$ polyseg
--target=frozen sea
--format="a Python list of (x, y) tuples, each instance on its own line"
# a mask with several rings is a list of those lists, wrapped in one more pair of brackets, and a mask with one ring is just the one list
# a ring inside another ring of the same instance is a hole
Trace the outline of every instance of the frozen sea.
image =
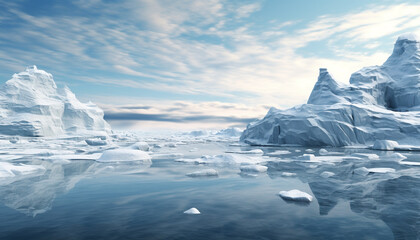
[[(106, 145), (89, 145), (81, 138), (50, 139), (46, 138), (21, 138), (1, 137), (0, 145), (0, 239), (420, 239), (420, 152), (403, 152), (377, 151), (361, 148), (254, 147), (238, 143), (236, 138), (213, 136), (196, 137), (182, 134), (163, 137), (141, 134), (121, 133), (106, 140)], [(139, 142), (148, 142), (152, 161), (118, 161), (106, 163), (96, 161), (105, 149), (126, 149)], [(299, 190), (313, 196), (312, 202), (305, 202), (285, 200), (279, 196), (279, 191)], [(183, 214), (189, 208), (196, 208), (202, 213), (194, 215)]]

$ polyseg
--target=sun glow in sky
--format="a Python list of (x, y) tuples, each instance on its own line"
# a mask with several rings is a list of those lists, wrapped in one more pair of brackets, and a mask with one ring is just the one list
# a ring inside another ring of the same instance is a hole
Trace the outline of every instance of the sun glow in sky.
[(40, 1), (28, 0), (0, 1), (0, 75), (2, 83), (10, 79), (12, 74), (24, 70), (26, 66), (34, 64), (52, 74), (58, 84), (67, 85), (83, 101), (91, 100), (101, 106), (106, 112), (106, 118), (115, 128), (151, 128), (155, 127), (218, 128), (233, 126), (245, 126), (248, 122), (264, 116), (269, 107), (285, 108), (305, 103), (317, 78), (319, 67), (326, 67), (338, 82), (348, 82), (351, 73), (365, 66), (382, 64), (390, 54), (394, 43), (398, 35), (405, 32), (420, 32), (420, 4), (416, 1), (326, 1), (288, 1), (266, 0), (257, 1), (193, 0), (137, 0), (117, 1), (95, 0), (65, 1)]

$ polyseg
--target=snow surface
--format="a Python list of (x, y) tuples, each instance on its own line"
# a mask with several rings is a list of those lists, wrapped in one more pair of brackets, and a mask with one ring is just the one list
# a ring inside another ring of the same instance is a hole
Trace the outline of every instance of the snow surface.
[(205, 170), (201, 170), (190, 173), (185, 174), (190, 177), (205, 177), (214, 176), (218, 176), (218, 172), (214, 169), (203, 169)]
[(196, 208), (191, 208), (189, 209), (185, 211), (184, 210), (184, 214), (195, 215), (201, 214), (199, 210)]
[(104, 114), (102, 110), (92, 103), (81, 103), (68, 88), (58, 89), (54, 81), (52, 75), (42, 70), (38, 70), (36, 66), (28, 67), (24, 72), (16, 74), (1, 87), (0, 92), (0, 134), (10, 135), (31, 136), (37, 137), (42, 136), (57, 136), (67, 134), (98, 135), (108, 135), (111, 131), (110, 127), (103, 118)]
[(303, 192), (299, 190), (293, 189), (295, 190), (285, 191), (280, 191), (279, 193), (280, 197), (281, 197), (286, 200), (293, 201), (306, 202), (310, 202), (314, 199), (313, 198), (310, 194)]
[[(420, 46), (417, 35), (405, 34), (400, 37), (395, 44), (392, 54), (383, 65), (364, 68), (352, 74), (348, 85), (342, 85), (337, 83), (325, 68), (321, 68), (318, 79), (306, 104), (301, 105), (285, 110), (271, 108), (264, 118), (249, 124), (241, 137), (241, 141), (255, 145), (284, 145), (289, 144), (305, 146), (332, 146), (367, 145), (372, 144), (377, 140), (388, 140), (400, 142), (413, 142), (419, 145), (420, 123)], [(387, 146), (378, 146), (378, 149), (391, 150), (393, 145)]]
[(136, 161), (141, 161), (145, 163), (151, 163), (151, 158), (149, 154), (143, 151), (124, 148), (119, 148), (121, 149), (116, 149), (108, 150), (104, 151), (100, 158), (96, 160), (99, 162), (117, 162)]

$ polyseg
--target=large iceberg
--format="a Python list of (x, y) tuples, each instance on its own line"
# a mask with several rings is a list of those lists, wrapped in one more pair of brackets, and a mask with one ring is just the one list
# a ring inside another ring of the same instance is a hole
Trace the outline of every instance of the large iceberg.
[(67, 134), (105, 135), (111, 131), (110, 127), (107, 122), (103, 119), (104, 114), (102, 110), (93, 103), (81, 103), (67, 87), (61, 89), (57, 87), (51, 74), (50, 74), (33, 66), (28, 68), (23, 72), (16, 74), (1, 87), (0, 92), (0, 134), (37, 137), (42, 136), (57, 136)]
[(391, 140), (408, 143), (419, 142), (420, 122), (420, 37), (413, 34), (406, 34), (399, 37), (396, 43), (392, 54), (382, 66), (366, 67), (352, 74), (350, 78), (350, 83), (346, 85), (337, 83), (325, 68), (321, 68), (318, 79), (306, 104), (301, 105), (285, 110), (271, 108), (264, 118), (248, 125), (240, 139), (246, 143), (258, 145), (283, 145), (287, 144), (309, 146), (335, 146), (362, 145), (371, 144), (377, 140)]

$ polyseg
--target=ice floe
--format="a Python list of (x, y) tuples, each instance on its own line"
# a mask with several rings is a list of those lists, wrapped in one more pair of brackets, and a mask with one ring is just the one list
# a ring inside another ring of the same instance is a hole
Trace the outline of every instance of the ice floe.
[(314, 199), (313, 198), (310, 194), (303, 192), (299, 190), (294, 189), (294, 190), (285, 191), (281, 191), (279, 192), (279, 196), (284, 199), (290, 201), (306, 202), (310, 202)]

